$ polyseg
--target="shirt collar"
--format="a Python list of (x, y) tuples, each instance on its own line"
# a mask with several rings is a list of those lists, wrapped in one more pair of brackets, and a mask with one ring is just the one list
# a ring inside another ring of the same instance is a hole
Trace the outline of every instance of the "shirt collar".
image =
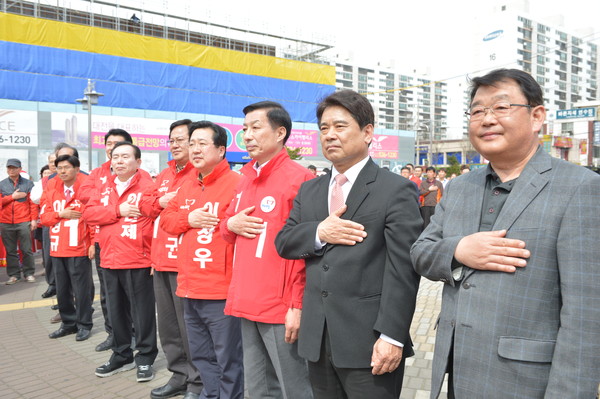
[(114, 182), (116, 186), (121, 187), (128, 187), (131, 182), (131, 181), (135, 175), (134, 173), (128, 180), (124, 182), (121, 182), (118, 177), (119, 176), (115, 176)]
[[(343, 173), (346, 177), (351, 185), (353, 185), (357, 178), (360, 172), (364, 167), (370, 158), (368, 155), (363, 159), (351, 167), (345, 172)], [(335, 178), (339, 173), (334, 166), (332, 168), (332, 172), (331, 176), (330, 185), (333, 184)]]
[(271, 160), (268, 161), (263, 163), (259, 165), (257, 162), (253, 164), (253, 167), (257, 174), (257, 176), (259, 176), (261, 171)]

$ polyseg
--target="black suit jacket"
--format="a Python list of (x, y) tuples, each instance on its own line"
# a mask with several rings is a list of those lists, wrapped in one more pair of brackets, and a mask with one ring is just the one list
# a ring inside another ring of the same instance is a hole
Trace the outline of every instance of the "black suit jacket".
[(286, 224), (276, 238), (277, 251), (284, 259), (306, 259), (306, 283), (299, 339), (299, 354), (313, 363), (319, 359), (325, 323), (330, 337), (333, 365), (343, 368), (369, 368), (374, 343), (382, 333), (404, 344), (404, 357), (414, 355), (409, 330), (414, 311), (419, 279), (412, 266), (409, 251), (420, 232), (422, 222), (419, 211), (416, 192), (411, 182), (386, 170), (381, 169), (370, 159), (354, 182), (346, 202), (348, 209), (342, 217), (364, 225), (368, 235), (363, 242), (350, 246), (328, 244), (317, 252), (314, 247), (317, 225), (328, 216), (328, 189), (331, 176), (327, 175), (303, 183), (294, 202), (294, 207)]

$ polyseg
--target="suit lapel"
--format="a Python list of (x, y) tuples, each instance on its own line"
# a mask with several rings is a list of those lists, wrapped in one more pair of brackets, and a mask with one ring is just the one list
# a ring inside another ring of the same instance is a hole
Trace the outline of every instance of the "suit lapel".
[(341, 218), (351, 220), (363, 202), (369, 194), (368, 184), (372, 183), (376, 178), (378, 172), (378, 168), (370, 158), (369, 160), (358, 175), (346, 200), (347, 210)]
[(551, 169), (551, 157), (540, 149), (538, 151), (526, 166), (517, 180), (500, 213), (494, 225), (494, 230), (509, 229), (525, 209), (548, 183), (550, 176), (545, 172)]
[(316, 215), (316, 220), (323, 220), (329, 216), (328, 197), (329, 186), (331, 179), (331, 173), (324, 176), (318, 178), (322, 180), (315, 187), (316, 191), (314, 196), (316, 203), (315, 209)]
[(483, 202), (483, 198), (485, 189), (486, 173), (486, 168), (481, 169), (470, 173), (465, 177), (469, 179), (468, 184), (465, 186), (465, 190), (468, 190), (469, 194), (463, 196), (459, 196), (459, 199), (465, 203), (457, 204), (456, 205), (467, 210), (467, 217), (463, 219), (464, 227), (463, 231), (467, 234), (471, 234), (479, 231)]

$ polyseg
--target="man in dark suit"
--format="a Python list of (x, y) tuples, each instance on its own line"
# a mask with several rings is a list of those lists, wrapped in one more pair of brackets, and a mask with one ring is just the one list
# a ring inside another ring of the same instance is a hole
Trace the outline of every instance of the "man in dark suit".
[(369, 157), (368, 148), (373, 136), (374, 124), (373, 110), (367, 99), (353, 91), (345, 90), (334, 93), (321, 102), (316, 111), (321, 133), (320, 137), (324, 156), (333, 163), (333, 170), (328, 174), (304, 183), (294, 201), (294, 207), (286, 224), (276, 238), (277, 251), (286, 259), (306, 259), (306, 283), (299, 337), (299, 354), (309, 361), (309, 375), (315, 398), (398, 398), (401, 390), (405, 357), (413, 355), (409, 329), (414, 311), (419, 279), (412, 269), (408, 250), (419, 234), (421, 224), (414, 185), (406, 179), (378, 167)]
[(600, 193), (600, 176), (577, 165), (552, 157), (539, 146), (539, 133), (546, 116), (542, 89), (533, 77), (519, 69), (500, 69), (472, 80), (471, 105), (468, 111), (470, 140), (477, 151), (490, 161), (489, 165), (452, 180), (448, 185), (429, 225), (411, 249), (416, 270), (424, 277), (444, 283), (442, 308), (438, 324), (433, 364), (431, 398), (438, 398), (445, 374), (449, 373), (448, 398), (518, 399), (523, 398), (595, 398), (600, 380), (600, 268), (600, 213), (597, 206)]

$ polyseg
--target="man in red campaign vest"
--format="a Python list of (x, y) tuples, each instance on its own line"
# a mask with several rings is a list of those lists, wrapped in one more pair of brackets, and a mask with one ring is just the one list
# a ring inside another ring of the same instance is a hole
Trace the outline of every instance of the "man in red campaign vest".
[(199, 373), (191, 361), (185, 324), (183, 301), (176, 295), (178, 268), (178, 235), (169, 234), (159, 226), (163, 211), (174, 197), (185, 181), (197, 179), (197, 172), (189, 162), (189, 118), (171, 123), (169, 131), (169, 146), (173, 158), (165, 169), (156, 177), (155, 182), (144, 194), (140, 202), (140, 210), (144, 216), (161, 213), (154, 222), (154, 226), (151, 253), (152, 266), (154, 271), (154, 290), (157, 308), (157, 323), (160, 340), (167, 362), (167, 367), (173, 374), (165, 385), (153, 389), (150, 395), (152, 399), (168, 398), (186, 392), (186, 399), (199, 395), (202, 390), (202, 384)]
[(192, 361), (199, 371), (204, 385), (201, 397), (243, 399), (244, 390), (243, 361), (240, 324), (239, 318), (223, 314), (233, 267), (233, 245), (224, 241), (219, 230), (219, 221), (224, 215), (234, 196), (235, 189), (240, 179), (240, 175), (230, 170), (225, 154), (227, 143), (227, 133), (223, 128), (211, 122), (203, 121), (190, 124), (190, 161), (193, 165), (196, 177), (193, 181), (186, 181), (162, 213), (160, 224), (167, 232), (181, 237), (178, 252), (179, 273), (177, 280), (177, 295), (183, 299), (185, 320)]
[(70, 155), (62, 155), (55, 160), (58, 177), (52, 186), (44, 191), (40, 200), (41, 210), (41, 221), (43, 225), (49, 227), (50, 259), (56, 279), (58, 307), (62, 323), (59, 329), (49, 335), (53, 339), (76, 333), (76, 341), (82, 341), (87, 340), (91, 334), (92, 324), (92, 301), (94, 290), (90, 257), (93, 253), (90, 249), (92, 232), (89, 226), (80, 219), (85, 206), (79, 199), (80, 187), (87, 176), (80, 172), (80, 162), (77, 157)]
[[(86, 204), (89, 202), (90, 198), (99, 196), (104, 190), (109, 181), (114, 179), (115, 176), (111, 166), (111, 152), (116, 143), (121, 142), (134, 143), (131, 136), (126, 130), (115, 128), (109, 130), (104, 137), (105, 145), (105, 151), (108, 161), (91, 171), (88, 179), (81, 185), (81, 200)], [(100, 299), (101, 307), (104, 318), (104, 324), (105, 330), (108, 335), (106, 340), (97, 345), (95, 349), (98, 352), (110, 349), (113, 343), (113, 336), (111, 323), (106, 302), (106, 294), (104, 286), (104, 269), (100, 266), (101, 262), (100, 256), (101, 250), (96, 236), (94, 245), (95, 249), (95, 264), (96, 270), (100, 284)], [(148, 173), (140, 169), (139, 171), (142, 175)]]
[[(120, 141), (114, 147), (111, 153), (111, 165), (116, 177), (108, 180), (106, 187), (99, 195), (91, 199), (84, 211), (83, 218), (90, 225), (100, 226), (98, 238), (101, 250), (101, 265), (104, 269), (108, 310), (113, 330), (113, 353), (108, 362), (97, 368), (95, 374), (99, 377), (107, 377), (137, 367), (137, 382), (150, 381), (154, 376), (152, 365), (158, 353), (156, 336), (155, 305), (151, 268), (150, 251), (152, 235), (152, 219), (141, 215), (138, 205), (143, 193), (153, 182), (149, 175), (140, 173), (141, 151), (136, 145)], [(136, 347), (135, 359), (131, 345), (131, 322), (135, 329)]]
[(253, 160), (241, 169), (242, 177), (236, 190), (235, 197), (220, 227), (225, 240), (236, 245), (233, 273), (224, 314), (241, 317), (245, 371), (247, 388), (251, 398), (262, 398), (271, 396), (273, 392), (280, 392), (280, 396), (297, 399), (312, 398), (306, 363), (297, 353), (297, 336), (300, 322), (305, 281), (304, 260), (285, 260), (278, 255), (274, 243), (275, 236), (283, 226), (293, 205), (293, 200), (301, 184), (315, 176), (309, 170), (290, 159), (285, 148), (285, 143), (290, 135), (292, 124), (288, 113), (279, 103), (264, 101), (244, 107), (244, 142), (249, 155)]

